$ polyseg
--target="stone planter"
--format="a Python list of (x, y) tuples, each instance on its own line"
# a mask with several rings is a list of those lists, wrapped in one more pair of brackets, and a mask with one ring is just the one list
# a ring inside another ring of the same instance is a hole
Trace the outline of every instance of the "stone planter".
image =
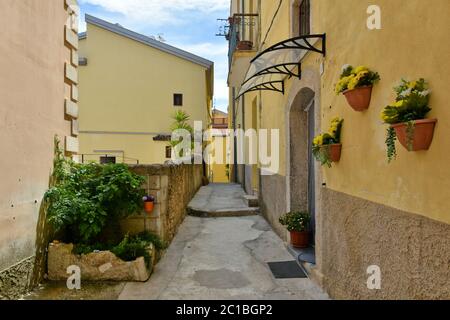
[(103, 251), (96, 253), (92, 253), (85, 255), (76, 255), (72, 253), (73, 249), (73, 244), (60, 244), (50, 243), (48, 250), (48, 276), (50, 280), (60, 281), (67, 280), (70, 274), (67, 274), (67, 268), (71, 266), (78, 266), (81, 270), (81, 281), (129, 281), (144, 282), (149, 279), (152, 271), (155, 259), (155, 251), (153, 245), (148, 249), (152, 260), (148, 268), (143, 257), (138, 258), (134, 261), (128, 262), (121, 260), (109, 251)]

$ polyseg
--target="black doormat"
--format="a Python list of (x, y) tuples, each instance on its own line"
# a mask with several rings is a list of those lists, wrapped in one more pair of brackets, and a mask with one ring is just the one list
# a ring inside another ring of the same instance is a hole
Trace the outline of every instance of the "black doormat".
[(269, 262), (268, 264), (273, 274), (276, 279), (282, 279), (303, 278), (307, 278), (307, 276), (301, 268), (296, 261), (287, 261), (285, 262)]

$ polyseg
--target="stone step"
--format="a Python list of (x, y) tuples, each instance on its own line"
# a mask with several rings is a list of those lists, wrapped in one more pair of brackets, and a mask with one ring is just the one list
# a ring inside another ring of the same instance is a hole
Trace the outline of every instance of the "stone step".
[(233, 217), (250, 216), (259, 215), (259, 207), (253, 207), (231, 208), (227, 208), (216, 210), (211, 210), (207, 211), (206, 209), (189, 207), (187, 209), (189, 216), (203, 217), (207, 218), (208, 217), (214, 218), (219, 217)]
[(259, 198), (258, 196), (248, 195), (244, 195), (244, 201), (247, 203), (248, 207), (259, 207)]

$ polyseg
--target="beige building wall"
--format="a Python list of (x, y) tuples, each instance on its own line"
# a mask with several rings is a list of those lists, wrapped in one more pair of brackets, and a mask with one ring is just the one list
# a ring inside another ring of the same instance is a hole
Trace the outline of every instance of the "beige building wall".
[[(71, 134), (71, 123), (74, 117), (65, 113), (65, 104), (76, 113), (76, 101), (72, 95), (72, 85), (76, 93), (76, 59), (72, 60), (72, 54), (76, 56), (77, 43), (76, 26), (69, 24), (65, 26), (71, 14), (76, 22), (77, 10), (72, 11), (67, 5), (75, 5), (74, 1), (1, 0), (0, 5), (0, 147), (2, 153), (0, 160), (0, 193), (2, 197), (0, 204), (0, 297), (14, 297), (26, 287), (31, 277), (35, 252), (39, 259), (44, 253), (44, 247), (36, 246), (43, 230), (41, 211), (43, 195), (49, 186), (49, 178), (52, 172), (54, 149), (54, 136), (59, 135), (63, 148), (67, 139), (68, 156), (76, 152), (77, 140)], [(70, 79), (65, 78), (66, 68)]]

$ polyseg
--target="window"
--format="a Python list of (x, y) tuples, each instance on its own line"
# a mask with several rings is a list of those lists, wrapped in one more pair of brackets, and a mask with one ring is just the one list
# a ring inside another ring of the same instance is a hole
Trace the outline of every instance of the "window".
[(299, 10), (299, 36), (309, 35), (311, 30), (310, 29), (310, 0), (303, 0), (300, 5)]
[(174, 106), (183, 106), (183, 94), (174, 94), (174, 99), (173, 99), (174, 101), (173, 102)]
[(172, 148), (170, 146), (166, 146), (166, 159), (171, 159), (172, 157)]
[(116, 157), (107, 156), (104, 156), (100, 157), (100, 164), (116, 164)]

